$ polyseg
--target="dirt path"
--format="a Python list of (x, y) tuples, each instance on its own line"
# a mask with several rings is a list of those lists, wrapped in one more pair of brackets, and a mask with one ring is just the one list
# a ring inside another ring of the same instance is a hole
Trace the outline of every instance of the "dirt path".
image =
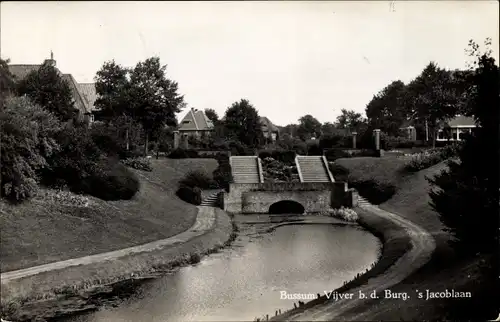
[(216, 217), (214, 208), (208, 207), (198, 207), (198, 212), (196, 220), (194, 224), (191, 228), (184, 232), (166, 239), (156, 241), (141, 245), (118, 250), (114, 251), (67, 260), (41, 265), (19, 270), (2, 273), (0, 276), (1, 282), (3, 284), (13, 280), (34, 275), (39, 273), (62, 269), (74, 266), (83, 265), (107, 261), (138, 253), (148, 252), (186, 242), (205, 233), (214, 227)]
[[(390, 220), (405, 229), (411, 238), (412, 248), (382, 275), (369, 280), (367, 284), (349, 291), (349, 293), (354, 293), (354, 297), (350, 300), (346, 299), (336, 301), (332, 300), (292, 316), (285, 320), (294, 321), (325, 321), (342, 320), (347, 321), (364, 320), (369, 319), (372, 314), (370, 310), (371, 306), (367, 306), (367, 310), (360, 314), (350, 316), (348, 312), (354, 308), (359, 307), (371, 300), (369, 299), (358, 299), (359, 290), (365, 294), (369, 294), (375, 290), (380, 299), (384, 297), (384, 290), (389, 289), (402, 281), (426, 263), (429, 259), (435, 248), (435, 242), (432, 236), (425, 230), (419, 226), (395, 214), (386, 211), (375, 206), (364, 203), (360, 206), (380, 216)], [(408, 296), (414, 296), (412, 293)]]

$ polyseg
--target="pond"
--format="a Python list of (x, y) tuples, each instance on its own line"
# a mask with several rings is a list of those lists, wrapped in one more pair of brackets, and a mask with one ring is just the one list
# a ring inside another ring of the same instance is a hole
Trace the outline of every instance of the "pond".
[(234, 247), (205, 258), (197, 265), (183, 268), (172, 274), (144, 284), (139, 289), (136, 294), (115, 308), (104, 308), (96, 312), (64, 319), (64, 321), (94, 322), (101, 321), (111, 322), (218, 321), (251, 321), (266, 314), (273, 315), (278, 308), (283, 311), (291, 308), (296, 300), (281, 299), (281, 292), (323, 294), (341, 286), (346, 281), (351, 279), (358, 273), (363, 272), (377, 260), (381, 245), (377, 238), (356, 226), (328, 225), (313, 224), (307, 225), (296, 224), (282, 226), (269, 233), (264, 233), (246, 240), (237, 241)]

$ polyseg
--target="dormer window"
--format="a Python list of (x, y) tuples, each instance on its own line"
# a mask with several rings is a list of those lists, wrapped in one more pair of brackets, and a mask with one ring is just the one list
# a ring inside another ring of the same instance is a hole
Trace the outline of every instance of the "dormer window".
[(191, 122), (188, 120), (184, 121), (183, 120), (183, 124), (188, 124)]

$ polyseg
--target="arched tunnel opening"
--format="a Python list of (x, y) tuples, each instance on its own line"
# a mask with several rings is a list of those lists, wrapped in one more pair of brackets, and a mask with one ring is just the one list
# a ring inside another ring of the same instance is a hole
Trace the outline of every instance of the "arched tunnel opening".
[(275, 203), (270, 206), (269, 211), (270, 214), (303, 214), (305, 210), (305, 208), (299, 203), (295, 201), (288, 200), (284, 200)]

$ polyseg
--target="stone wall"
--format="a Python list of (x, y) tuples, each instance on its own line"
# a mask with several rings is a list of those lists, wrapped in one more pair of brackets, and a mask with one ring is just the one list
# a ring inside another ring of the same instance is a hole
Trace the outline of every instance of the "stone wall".
[(284, 200), (290, 200), (298, 202), (305, 208), (307, 212), (318, 212), (329, 209), (352, 204), (352, 196), (350, 200), (348, 195), (352, 194), (347, 188), (347, 183), (343, 182), (326, 183), (276, 183), (230, 184), (228, 192), (224, 194), (224, 210), (231, 213), (268, 213), (270, 206), (274, 203)]

